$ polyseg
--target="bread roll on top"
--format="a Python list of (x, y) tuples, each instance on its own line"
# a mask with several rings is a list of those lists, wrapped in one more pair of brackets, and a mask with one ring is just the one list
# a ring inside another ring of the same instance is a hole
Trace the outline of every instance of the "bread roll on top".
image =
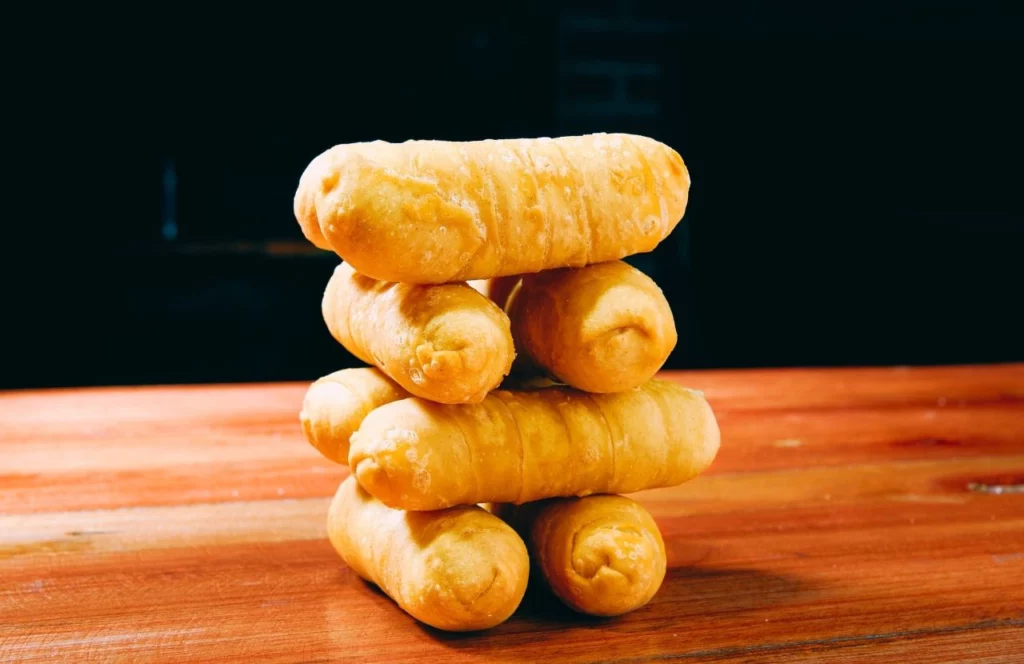
[(332, 250), (361, 273), (379, 280), (408, 283), (442, 283), (537, 272), (553, 268), (581, 266), (651, 251), (676, 227), (686, 210), (690, 181), (684, 162), (676, 151), (650, 138), (627, 134), (593, 134), (584, 136), (456, 142), (421, 140), (392, 143), (382, 141), (337, 145), (313, 159), (301, 177), (294, 200), (294, 213), (306, 237), (318, 247)]

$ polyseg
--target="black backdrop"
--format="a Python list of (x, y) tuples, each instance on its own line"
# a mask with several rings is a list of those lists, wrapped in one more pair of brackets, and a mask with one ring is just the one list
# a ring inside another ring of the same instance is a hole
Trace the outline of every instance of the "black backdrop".
[(335, 143), (371, 139), (441, 138), (454, 140), (628, 130), (651, 135), (679, 149), (692, 173), (691, 205), (678, 231), (652, 254), (633, 259), (662, 285), (673, 306), (681, 334), (670, 368), (963, 362), (1024, 360), (1021, 175), (1020, 10), (998, 2), (710, 3), (533, 2), (446, 10), (365, 7), (336, 16), (173, 16), (129, 29), (94, 21), (87, 48), (56, 51), (63, 78), (26, 77), (40, 104), (35, 121), (11, 130), (31, 147), (23, 165), (36, 186), (13, 197), (26, 207), (12, 212), (5, 246), (8, 357), (0, 387), (251, 380), (309, 379), (354, 361), (329, 338), (319, 317), (319, 297), (335, 260), (303, 249), (290, 201), (301, 170), (315, 154)]

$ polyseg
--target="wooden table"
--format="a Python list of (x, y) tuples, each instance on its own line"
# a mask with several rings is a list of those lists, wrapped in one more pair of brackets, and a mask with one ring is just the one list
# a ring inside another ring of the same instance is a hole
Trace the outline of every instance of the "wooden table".
[(949, 368), (700, 372), (667, 375), (706, 392), (720, 419), (724, 444), (710, 473), (682, 487), (639, 494), (663, 528), (671, 569), (659, 594), (647, 607), (620, 619), (600, 620), (573, 615), (534, 591), (511, 621), (489, 632), (454, 636), (422, 627), (344, 567), (325, 539), (324, 512), (345, 471), (319, 458), (303, 440), (296, 421), (304, 384), (10, 392), (0, 395), (0, 661), (322, 661), (507, 662), (692, 660), (782, 662), (805, 661), (1024, 662), (1024, 364)]

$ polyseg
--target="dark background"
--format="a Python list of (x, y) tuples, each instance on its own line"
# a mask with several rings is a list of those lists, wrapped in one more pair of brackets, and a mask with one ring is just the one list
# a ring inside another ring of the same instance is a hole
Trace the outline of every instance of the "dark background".
[(354, 363), (329, 337), (320, 317), (318, 300), (337, 258), (306, 246), (290, 210), (294, 188), (308, 160), (335, 143), (377, 139), (433, 138), (455, 140), (623, 131), (652, 135), (680, 151), (693, 178), (690, 207), (679, 229), (652, 254), (630, 260), (657, 279), (672, 303), (681, 337), (669, 368), (989, 362), (1024, 359), (1022, 163), (1022, 13), (1018, 2), (685, 3), (640, 1), (530, 2), (438, 8), (364, 7), (337, 16), (280, 5), (274, 13), (83, 17), (90, 30), (77, 30), (73, 21), (33, 46), (25, 60), (57, 59), (42, 77), (19, 67), (33, 103), (23, 124), (9, 124), (9, 139), (31, 148), (19, 167), (30, 182), (24, 191), (9, 191), (5, 268), (7, 360), (0, 374), (0, 387), (308, 379)]

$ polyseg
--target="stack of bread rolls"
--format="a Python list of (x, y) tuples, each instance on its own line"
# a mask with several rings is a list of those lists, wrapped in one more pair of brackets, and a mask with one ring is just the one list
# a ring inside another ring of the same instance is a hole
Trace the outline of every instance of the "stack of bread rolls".
[(704, 394), (654, 377), (678, 342), (672, 312), (657, 284), (621, 259), (652, 250), (678, 225), (687, 204), (690, 177), (679, 154), (660, 142), (637, 135), (598, 134), (572, 137), (515, 140), (371, 142), (335, 146), (316, 157), (301, 176), (293, 210), (307, 240), (341, 257), (322, 297), (322, 316), (333, 338), (369, 367), (340, 370), (315, 381), (306, 394), (300, 418), (306, 437), (325, 457), (352, 469), (332, 501), (328, 517), (329, 539), (345, 562), (418, 620), (443, 630), (464, 631), (492, 627), (510, 617), (524, 596), (530, 569), (571, 609), (596, 616), (620, 615), (645, 605), (660, 588), (666, 569), (665, 543), (646, 509), (622, 494), (681, 484), (706, 471), (719, 450), (719, 428)]

